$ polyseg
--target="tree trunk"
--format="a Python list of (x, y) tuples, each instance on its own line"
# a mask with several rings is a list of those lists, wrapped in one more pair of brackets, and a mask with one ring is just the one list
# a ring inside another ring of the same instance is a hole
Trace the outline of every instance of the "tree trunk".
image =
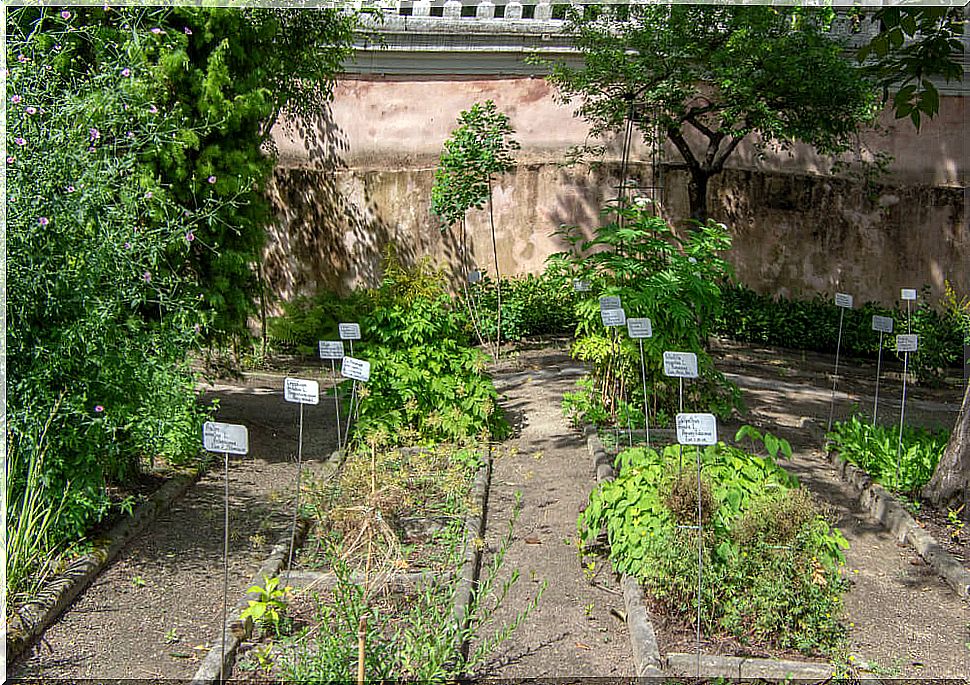
[(948, 507), (957, 508), (964, 504), (963, 518), (970, 516), (970, 384), (965, 391), (961, 408), (955, 426), (943, 455), (931, 479), (922, 490), (921, 495), (942, 510)]
[(690, 169), (690, 177), (688, 183), (688, 191), (690, 214), (690, 218), (702, 225), (706, 225), (708, 220), (707, 201), (708, 185), (709, 179), (711, 174), (704, 169), (695, 167)]

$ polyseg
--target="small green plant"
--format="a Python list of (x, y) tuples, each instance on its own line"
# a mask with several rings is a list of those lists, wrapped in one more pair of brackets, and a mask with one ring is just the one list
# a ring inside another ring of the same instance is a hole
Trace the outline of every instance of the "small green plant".
[(165, 644), (173, 644), (179, 642), (181, 638), (178, 634), (176, 629), (174, 627), (167, 630), (164, 636)]
[(865, 418), (856, 415), (845, 421), (836, 422), (827, 437), (829, 449), (838, 451), (841, 456), (867, 472), (872, 479), (885, 487), (903, 493), (915, 493), (930, 479), (945, 448), (949, 435), (945, 429), (934, 432), (911, 426), (904, 426), (902, 437), (902, 448), (899, 454), (899, 478), (897, 482), (897, 453), (899, 449), (899, 428), (872, 424)]
[(138, 588), (144, 588), (147, 584), (146, 580), (140, 576), (137, 575), (132, 577), (131, 581), (132, 585)]
[(271, 628), (276, 636), (280, 635), (285, 623), (288, 602), (288, 598), (292, 590), (290, 586), (280, 587), (280, 579), (277, 575), (271, 578), (264, 578), (264, 586), (254, 585), (248, 589), (246, 593), (258, 593), (258, 598), (254, 600), (248, 600), (248, 606), (241, 614), (241, 618), (251, 620), (264, 629)]

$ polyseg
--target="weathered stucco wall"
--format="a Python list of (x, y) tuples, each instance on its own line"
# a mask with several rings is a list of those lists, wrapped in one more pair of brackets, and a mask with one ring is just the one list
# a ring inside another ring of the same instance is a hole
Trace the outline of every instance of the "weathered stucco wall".
[[(598, 223), (601, 204), (615, 193), (619, 140), (590, 141), (585, 123), (574, 117), (572, 108), (556, 102), (550, 87), (543, 79), (518, 77), (482, 79), (347, 79), (339, 82), (328, 116), (313, 122), (285, 122), (273, 132), (280, 159), (271, 191), (280, 221), (266, 250), (266, 277), (282, 299), (323, 286), (345, 288), (377, 281), (383, 248), (392, 243), (406, 262), (426, 255), (457, 266), (458, 244), (453, 231), (442, 234), (428, 207), (434, 166), (460, 111), (490, 97), (511, 118), (521, 149), (518, 168), (495, 184), (494, 206), (500, 266), (504, 274), (540, 271), (547, 256), (565, 245), (550, 235), (562, 224), (577, 224), (589, 231)], [(828, 162), (804, 146), (759, 155), (753, 145), (741, 145), (724, 175), (711, 181), (711, 215), (729, 225), (735, 235), (735, 249), (730, 257), (740, 278), (763, 293), (807, 294), (844, 289), (860, 299), (893, 303), (900, 287), (929, 285), (939, 294), (946, 278), (963, 292), (970, 293), (970, 237), (967, 226), (968, 106), (966, 97), (946, 97), (938, 118), (925, 123), (918, 137), (908, 123), (882, 116), (890, 135), (867, 135), (865, 142), (896, 155), (889, 174), (879, 187), (823, 174)], [(472, 260), (491, 271), (491, 239), (485, 212), (468, 213)], [(571, 146), (606, 142), (605, 164), (601, 170), (559, 166)], [(687, 216), (684, 172), (665, 170), (666, 214), (676, 220)], [(650, 184), (649, 150), (639, 142), (633, 149), (633, 169), (643, 186)]]

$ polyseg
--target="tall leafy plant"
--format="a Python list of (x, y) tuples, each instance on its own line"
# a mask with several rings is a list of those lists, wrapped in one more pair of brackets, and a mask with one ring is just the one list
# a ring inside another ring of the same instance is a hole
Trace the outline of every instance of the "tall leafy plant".
[[(431, 199), (431, 210), (448, 226), (461, 225), (462, 269), (467, 266), (467, 254), (465, 217), (469, 209), (480, 209), (487, 206), (492, 243), (497, 295), (495, 355), (499, 353), (501, 342), (501, 326), (502, 310), (501, 283), (492, 199), (492, 184), (495, 177), (513, 169), (515, 164), (513, 152), (521, 146), (511, 137), (515, 134), (508, 116), (499, 112), (492, 99), (481, 103), (477, 103), (459, 115), (458, 126), (444, 144), (444, 149), (434, 176)], [(474, 310), (463, 273), (466, 301), (470, 314), (475, 322)]]

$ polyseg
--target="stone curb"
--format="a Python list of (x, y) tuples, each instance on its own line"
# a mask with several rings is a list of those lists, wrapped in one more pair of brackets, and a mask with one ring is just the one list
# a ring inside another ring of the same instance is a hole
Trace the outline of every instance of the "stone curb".
[[(246, 593), (229, 611), (226, 627), (225, 661), (221, 664), (222, 650), (222, 635), (221, 631), (191, 681), (190, 685), (209, 685), (220, 681), (220, 669), (228, 679), (231, 674), (232, 666), (240, 644), (251, 636), (254, 627), (251, 619), (241, 619), (240, 614), (247, 608), (249, 599), (259, 600), (258, 593)], [(284, 569), (288, 559), (291, 534), (288, 529), (277, 543), (247, 586), (257, 585), (262, 586), (267, 579), (275, 577)], [(300, 548), (310, 528), (310, 521), (300, 518), (297, 523), (294, 545), (294, 551)], [(343, 463), (343, 454), (339, 451), (333, 451), (324, 465), (330, 475), (334, 474)]]
[[(227, 679), (230, 675), (236, 652), (242, 642), (252, 636), (253, 624), (251, 618), (242, 619), (240, 615), (248, 605), (248, 599), (258, 600), (258, 593), (248, 593), (230, 609), (226, 627), (226, 642), (223, 663), (222, 636), (221, 631), (191, 681), (190, 685), (209, 685), (219, 682), (221, 669)], [(273, 548), (247, 587), (254, 585), (262, 586), (268, 579), (277, 576), (286, 565), (290, 543), (290, 534), (288, 530)], [(295, 548), (299, 548), (309, 529), (309, 521), (301, 518), (297, 524)]]
[(469, 642), (466, 632), (470, 621), (469, 610), (477, 584), (484, 545), (485, 524), (492, 469), (492, 452), (490, 446), (487, 460), (476, 474), (472, 489), (474, 503), (465, 521), (465, 534), (464, 557), (459, 576), (452, 613), (452, 617), (459, 627), (460, 644), (456, 645), (456, 649), (463, 657), (467, 657)]
[(117, 556), (128, 542), (140, 534), (196, 481), (205, 469), (200, 466), (190, 473), (176, 476), (163, 484), (145, 501), (138, 506), (131, 516), (117, 523), (104, 538), (96, 542), (94, 550), (72, 561), (65, 570), (47, 583), (36, 600), (22, 607), (11, 620), (7, 628), (6, 647), (6, 660), (9, 665), (30, 647), (59, 616)]
[[(623, 574), (620, 579), (624, 600), (635, 670), (637, 677), (662, 677), (669, 676), (692, 677), (697, 676), (697, 655), (670, 653), (665, 656), (661, 654), (654, 629), (647, 612), (640, 584), (629, 575)], [(816, 663), (700, 654), (701, 678), (754, 678), (772, 681), (790, 679), (828, 681), (834, 676), (832, 665)], [(615, 477), (612, 461), (598, 436), (595, 426), (587, 425), (584, 429), (588, 448), (597, 477), (597, 483), (612, 481)]]
[(831, 451), (826, 455), (842, 479), (854, 488), (859, 502), (868, 512), (888, 530), (895, 535), (898, 542), (909, 544), (932, 569), (963, 599), (970, 599), (970, 572), (931, 535), (924, 530), (889, 491), (873, 481), (865, 471), (844, 459), (837, 452)]

